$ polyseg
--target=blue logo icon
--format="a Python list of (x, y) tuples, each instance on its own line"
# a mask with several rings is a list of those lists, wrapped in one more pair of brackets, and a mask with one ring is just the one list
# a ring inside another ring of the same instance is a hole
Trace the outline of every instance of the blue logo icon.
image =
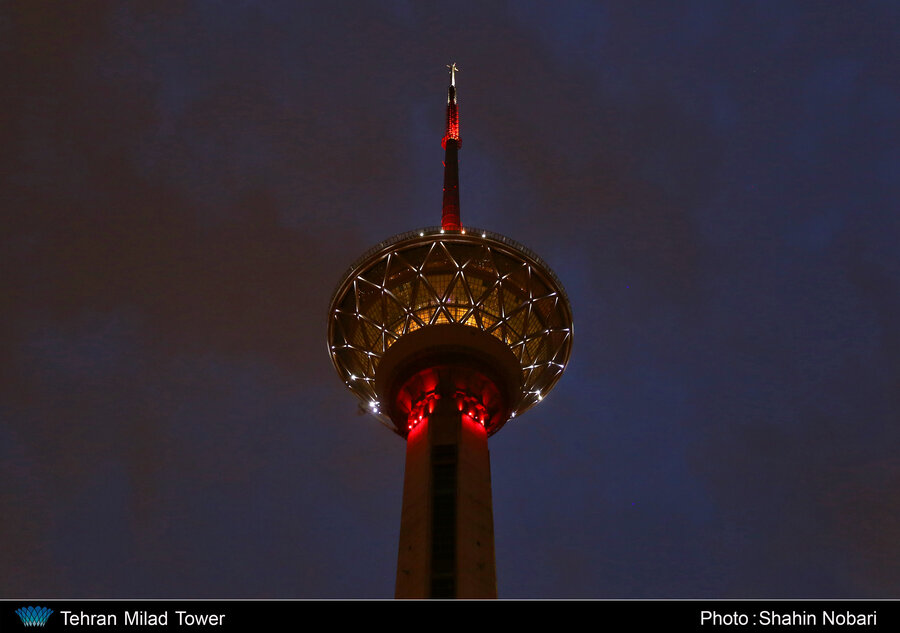
[(23, 607), (15, 611), (20, 618), (24, 626), (36, 626), (43, 627), (54, 610), (44, 607), (28, 607)]

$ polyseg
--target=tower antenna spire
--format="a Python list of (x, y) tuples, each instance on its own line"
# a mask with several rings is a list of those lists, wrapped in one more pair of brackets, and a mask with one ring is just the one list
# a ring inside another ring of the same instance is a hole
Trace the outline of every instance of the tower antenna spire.
[(461, 230), (459, 197), (458, 152), (461, 145), (459, 133), (459, 122), (455, 78), (459, 70), (454, 62), (447, 66), (450, 72), (450, 84), (448, 88), (447, 119), (445, 132), (442, 142), (442, 146), (445, 150), (442, 219), (441, 225), (444, 230)]

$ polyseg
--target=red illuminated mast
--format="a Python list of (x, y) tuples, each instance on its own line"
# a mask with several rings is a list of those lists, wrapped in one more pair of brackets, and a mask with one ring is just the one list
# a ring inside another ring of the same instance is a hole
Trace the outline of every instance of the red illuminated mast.
[(447, 230), (461, 230), (459, 195), (458, 152), (460, 145), (458, 108), (456, 94), (455, 75), (459, 70), (454, 62), (446, 67), (450, 68), (451, 82), (448, 88), (447, 118), (445, 134), (442, 140), (442, 146), (445, 150), (442, 219), (442, 229)]

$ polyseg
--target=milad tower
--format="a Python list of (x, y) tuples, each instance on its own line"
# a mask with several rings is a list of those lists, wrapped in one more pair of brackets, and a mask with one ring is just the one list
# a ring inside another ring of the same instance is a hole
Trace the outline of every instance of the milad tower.
[(446, 128), (442, 144), (445, 151), (442, 224), (397, 235), (374, 246), (353, 264), (333, 295), (328, 318), (328, 351), (340, 377), (365, 408), (407, 441), (396, 589), (396, 598), (493, 598), (497, 596), (488, 438), (547, 396), (564, 371), (571, 352), (573, 336), (572, 314), (565, 290), (548, 265), (533, 251), (502, 235), (464, 225), (460, 221), (458, 158), (460, 143), (455, 64), (450, 67)]

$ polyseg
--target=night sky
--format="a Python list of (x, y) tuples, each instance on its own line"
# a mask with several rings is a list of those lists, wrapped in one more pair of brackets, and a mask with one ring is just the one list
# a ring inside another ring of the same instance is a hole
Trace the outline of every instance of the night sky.
[(507, 235), (541, 254), (569, 292), (575, 320), (573, 359), (552, 394), (491, 439), (498, 586), (500, 598), (900, 597), (900, 5), (896, 2), (396, 2), (3, 2), (0, 19), (0, 597), (186, 597), (389, 598), (394, 590), (405, 442), (358, 409), (326, 353), (326, 318), (331, 294), (352, 260), (392, 234), (440, 222), (446, 63), (459, 63), (461, 221)]

